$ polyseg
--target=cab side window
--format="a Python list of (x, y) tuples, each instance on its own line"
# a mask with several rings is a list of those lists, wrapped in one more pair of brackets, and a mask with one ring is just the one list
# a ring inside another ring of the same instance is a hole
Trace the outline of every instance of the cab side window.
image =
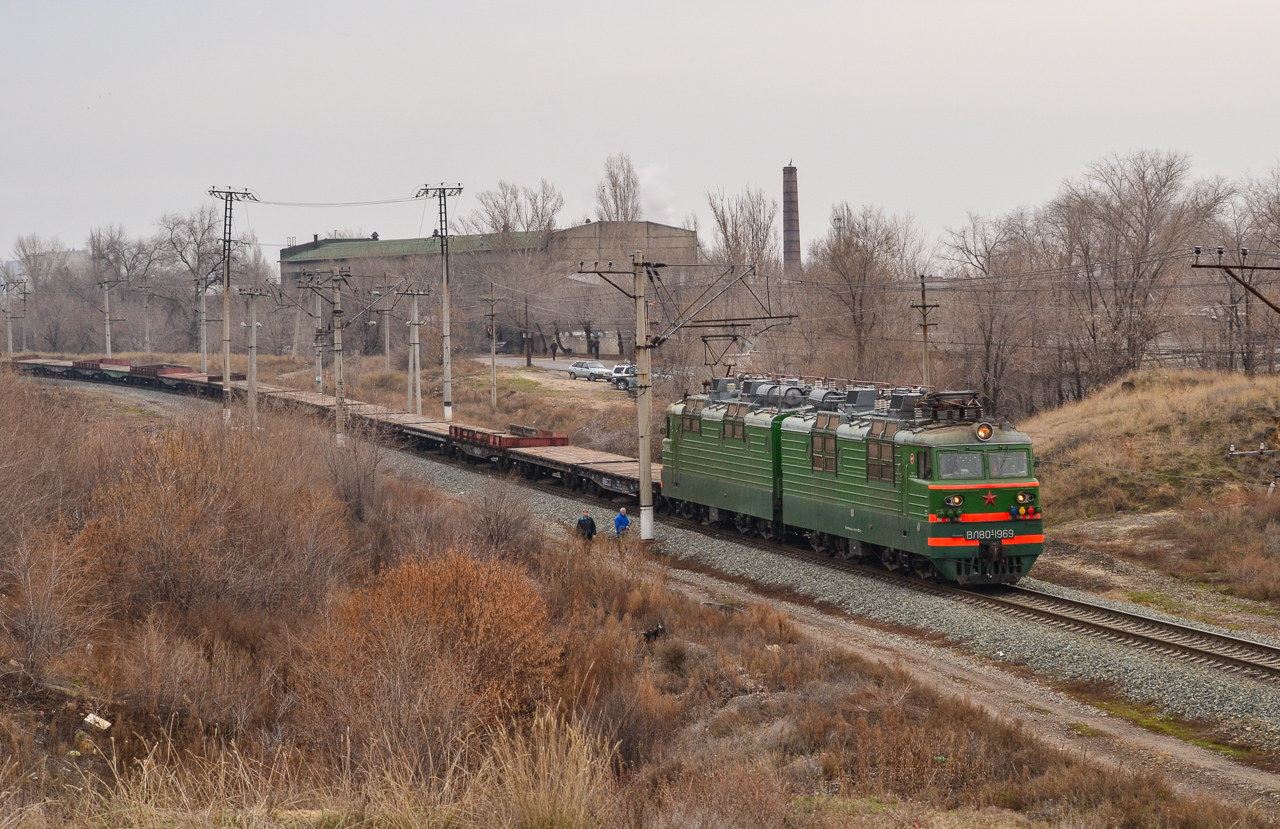
[(917, 478), (924, 480), (932, 480), (932, 473), (933, 475), (931, 452), (924, 450), (917, 453)]

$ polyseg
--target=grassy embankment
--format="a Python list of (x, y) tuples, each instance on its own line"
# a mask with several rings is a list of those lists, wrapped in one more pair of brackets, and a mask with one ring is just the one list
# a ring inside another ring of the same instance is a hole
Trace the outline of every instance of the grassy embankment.
[[(338, 448), (313, 420), (269, 416), (258, 441), (197, 416), (133, 427), (131, 419), (84, 407), (81, 392), (37, 386), (0, 373), (0, 564), (4, 629), (0, 642), (0, 826), (738, 826), (789, 827), (939, 825), (1202, 827), (1267, 825), (1257, 814), (1178, 794), (1159, 774), (1099, 768), (1076, 753), (1062, 752), (960, 700), (943, 698), (898, 672), (803, 636), (785, 616), (761, 605), (724, 613), (667, 588), (663, 570), (633, 546), (591, 548), (526, 530), (539, 525), (514, 491), (495, 485), (465, 504), (381, 469), (379, 449), (356, 439)], [(105, 733), (82, 721), (90, 710), (113, 722)], [(649, 642), (642, 634), (660, 622), (667, 634)]]
[(1171, 510), (1175, 513), (1144, 532), (1167, 543), (1110, 549), (1179, 577), (1204, 582), (1244, 597), (1272, 601), (1280, 598), (1280, 495), (1269, 495), (1266, 487), (1280, 471), (1280, 456), (1228, 459), (1229, 445), (1244, 450), (1280, 446), (1280, 377), (1255, 377), (1207, 371), (1145, 371), (1113, 383), (1083, 401), (1037, 415), (1020, 425), (1033, 439), (1041, 463), (1037, 471), (1042, 484), (1045, 512), (1052, 525), (1083, 518)]

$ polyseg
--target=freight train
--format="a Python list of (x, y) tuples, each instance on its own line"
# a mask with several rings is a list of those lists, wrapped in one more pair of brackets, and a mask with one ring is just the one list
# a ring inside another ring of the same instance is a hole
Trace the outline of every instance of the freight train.
[[(703, 395), (689, 396), (667, 408), (663, 428), (663, 464), (655, 464), (654, 502), (660, 510), (768, 539), (803, 538), (818, 552), (843, 558), (877, 560), (889, 569), (962, 584), (1014, 583), (1026, 574), (1043, 549), (1043, 528), (1031, 442), (1025, 434), (986, 416), (975, 392), (930, 392), (921, 388), (743, 376), (713, 379)], [(347, 415), (418, 448), (509, 471), (531, 480), (548, 480), (579, 493), (636, 498), (639, 491), (639, 464), (634, 458), (568, 445), (565, 436), (515, 425), (503, 431), (472, 427), (346, 400)], [(132, 365), (127, 360), (65, 360), (28, 358), (13, 361), (25, 372), (38, 375), (156, 387), (206, 396), (221, 394), (220, 378), (175, 365)], [(259, 395), (269, 404), (332, 412), (334, 397), (259, 384)], [(233, 391), (244, 391), (243, 377), (232, 375)]]
[(879, 560), (886, 568), (963, 584), (1016, 583), (1044, 550), (1043, 524), (1030, 438), (1010, 425), (986, 417), (975, 391), (942, 392), (871, 385), (802, 384), (799, 380), (739, 377), (714, 379), (706, 394), (688, 398), (667, 408), (663, 444), (662, 491), (664, 506), (682, 517), (733, 526), (740, 532), (764, 537), (805, 536), (815, 551), (842, 558)]

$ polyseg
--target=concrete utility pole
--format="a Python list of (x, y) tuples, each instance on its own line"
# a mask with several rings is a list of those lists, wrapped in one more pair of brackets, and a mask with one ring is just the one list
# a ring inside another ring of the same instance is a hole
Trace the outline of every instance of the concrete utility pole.
[(489, 313), (485, 316), (489, 321), (489, 336), (491, 343), (491, 410), (497, 412), (496, 354), (496, 322), (494, 290), (494, 285), (492, 281), (489, 301)]
[(411, 296), (411, 318), (409, 322), (409, 353), (408, 358), (406, 411), (422, 415), (421, 389), (420, 338), (419, 327), (424, 324), (420, 319), (418, 297), (428, 296), (430, 292), (425, 290), (409, 289), (399, 292), (399, 296)]
[[(390, 318), (391, 312), (390, 299), (386, 299), (386, 307), (377, 310), (378, 314), (382, 317), (384, 356), (384, 372), (390, 373), (391, 369), (390, 341)], [(375, 303), (393, 295), (385, 285), (371, 291), (376, 298)]]
[(230, 361), (231, 339), (230, 314), (232, 227), (232, 210), (234, 202), (242, 200), (258, 200), (254, 194), (246, 190), (235, 191), (229, 188), (221, 190), (212, 187), (207, 193), (224, 201), (224, 221), (222, 250), (223, 256), (223, 299), (222, 303), (223, 351), (223, 374), (222, 378), (223, 396), (223, 423), (229, 423), (230, 417), (231, 382), (231, 368)]
[(24, 280), (20, 292), (20, 297), (22, 304), (22, 312), (20, 318), (22, 322), (21, 336), (22, 346), (22, 352), (26, 354), (28, 350), (27, 329), (27, 298), (30, 294), (28, 283)]
[[(598, 261), (589, 267), (585, 261), (579, 263), (578, 274), (594, 274), (629, 298), (634, 300), (636, 320), (636, 362), (637, 418), (639, 448), (638, 467), (640, 514), (640, 536), (642, 540), (652, 540), (654, 536), (651, 448), (652, 394), (652, 351), (685, 326), (705, 327), (716, 326), (734, 327), (792, 319), (795, 315), (775, 315), (757, 299), (763, 313), (757, 316), (745, 316), (715, 320), (698, 319), (699, 315), (729, 290), (755, 271), (754, 266), (689, 264), (680, 267), (714, 267), (723, 271), (685, 309), (675, 311), (665, 330), (655, 335), (650, 334), (646, 295), (646, 283), (651, 278), (658, 279), (658, 270), (670, 267), (665, 263), (645, 262), (641, 250), (632, 254), (632, 266), (630, 270), (615, 269), (612, 261), (603, 269)], [(610, 277), (631, 275), (632, 287), (629, 292), (620, 279), (616, 282)]]
[(528, 299), (527, 295), (524, 302), (524, 334), (526, 362), (526, 367), (531, 367), (533, 350), (531, 332), (529, 325)]
[(242, 290), (241, 294), (247, 297), (248, 305), (248, 325), (249, 333), (248, 356), (247, 385), (247, 401), (249, 412), (249, 426), (251, 435), (256, 435), (257, 427), (257, 359), (258, 349), (257, 336), (259, 324), (257, 320), (256, 301), (260, 296), (268, 296), (268, 292), (256, 289)]
[(639, 443), (639, 474), (640, 540), (652, 540), (654, 536), (654, 521), (651, 452), (651, 414), (652, 398), (650, 377), (651, 373), (651, 344), (649, 335), (646, 296), (647, 271), (641, 250), (632, 254), (636, 322), (637, 416)]
[(345, 424), (343, 363), (342, 350), (342, 326), (341, 292), (342, 280), (338, 269), (333, 269), (333, 341), (335, 384), (335, 418), (336, 440), (338, 445), (343, 445)]
[(151, 294), (148, 287), (144, 282), (144, 350), (147, 358), (151, 357), (152, 353), (149, 310), (150, 306)]
[(922, 386), (930, 387), (928, 331), (930, 327), (937, 324), (928, 322), (929, 311), (940, 307), (939, 303), (927, 303), (927, 292), (924, 275), (920, 275), (921, 299), (920, 304), (913, 304), (909, 306), (921, 312), (922, 320), (921, 324), (923, 344), (922, 379)]
[(200, 358), (200, 371), (203, 375), (208, 373), (207, 330), (207, 313), (206, 294), (208, 285), (202, 277), (197, 282), (197, 291), (199, 303)]
[(5, 310), (6, 330), (7, 348), (8, 358), (12, 361), (14, 357), (12, 323), (12, 301), (11, 284), (6, 281), (4, 285), (5, 293)]
[(450, 265), (447, 208), (447, 197), (460, 195), (463, 189), (461, 185), (443, 185), (424, 186), (417, 192), (416, 197), (437, 197), (439, 206), (439, 221), (438, 234), (443, 262), (442, 329), (443, 351), (442, 355), (443, 371), (443, 412), (445, 421), (452, 421), (450, 309)]
[(316, 321), (315, 336), (316, 366), (316, 374), (315, 378), (317, 394), (323, 394), (323, 354), (325, 330), (323, 326), (323, 317), (322, 298), (317, 288), (315, 295), (315, 317)]
[(104, 278), (100, 285), (102, 289), (102, 311), (104, 315), (105, 349), (106, 357), (109, 359), (113, 357), (112, 345), (110, 308), (109, 299), (110, 281)]

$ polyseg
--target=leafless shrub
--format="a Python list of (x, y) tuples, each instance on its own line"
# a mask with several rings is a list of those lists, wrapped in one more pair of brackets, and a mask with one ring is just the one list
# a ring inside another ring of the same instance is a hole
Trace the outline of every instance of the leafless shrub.
[(347, 505), (354, 519), (363, 522), (375, 504), (378, 494), (378, 470), (384, 459), (385, 450), (364, 425), (357, 423), (351, 425), (341, 443), (334, 441), (329, 443), (323, 455), (334, 486), (340, 497)]
[(541, 524), (530, 508), (524, 494), (516, 484), (503, 481), (496, 481), (486, 485), (475, 499), (472, 514), (474, 538), (483, 548), (505, 554), (523, 554), (536, 553), (541, 546), (542, 535)]
[(42, 679), (51, 662), (85, 640), (106, 614), (91, 603), (90, 567), (79, 549), (58, 532), (46, 530), (24, 533), (3, 565), (0, 575), (5, 581), (5, 594), (0, 600), (0, 615), (5, 635), (11, 644), (24, 671), (33, 678)]
[(270, 422), (258, 441), (201, 418), (149, 437), (118, 481), (100, 491), (94, 501), (96, 516), (80, 536), (102, 565), (104, 594), (114, 597), (125, 614), (144, 618), (157, 604), (169, 604), (181, 611), (219, 602), (240, 608), (284, 607), (297, 611), (318, 604), (328, 587), (346, 574), (350, 544), (342, 507), (323, 482), (324, 472), (314, 459), (308, 433)]

